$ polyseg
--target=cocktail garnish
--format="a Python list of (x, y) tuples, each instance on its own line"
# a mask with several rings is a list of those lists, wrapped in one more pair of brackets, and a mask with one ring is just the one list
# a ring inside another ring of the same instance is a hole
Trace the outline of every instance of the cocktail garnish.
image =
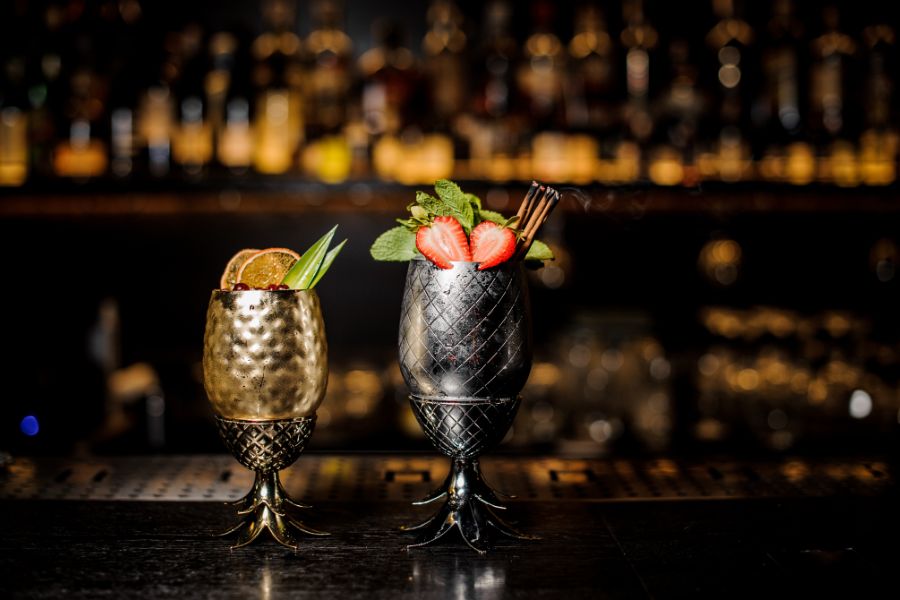
[(491, 221), (484, 221), (474, 228), (471, 234), (471, 242), (472, 260), (479, 263), (478, 270), (483, 270), (497, 265), (506, 261), (512, 257), (516, 250), (517, 238), (513, 230)]
[(279, 283), (301, 256), (292, 250), (285, 248), (269, 248), (250, 255), (239, 268), (236, 278), (236, 282), (244, 283), (255, 288), (264, 288), (273, 283)]
[(237, 281), (237, 272), (246, 260), (255, 254), (259, 252), (259, 249), (242, 249), (235, 254), (228, 262), (220, 280), (220, 287), (223, 289), (231, 289)]
[(281, 282), (293, 289), (312, 289), (325, 274), (333, 261), (342, 248), (346, 240), (334, 248), (330, 258), (328, 249), (338, 226), (335, 226), (311, 246), (286, 274)]
[[(482, 208), (481, 200), (473, 194), (465, 192), (454, 182), (443, 179), (435, 183), (435, 195), (420, 191), (416, 192), (416, 201), (408, 206), (409, 216), (405, 219), (398, 219), (399, 226), (390, 229), (377, 238), (369, 250), (373, 258), (382, 261), (408, 261), (422, 255), (441, 268), (450, 268), (449, 262), (455, 260), (473, 260), (482, 264), (479, 268), (486, 269), (511, 259), (534, 261), (553, 260), (553, 253), (547, 245), (533, 238), (559, 199), (559, 194), (551, 188), (533, 183), (517, 215), (509, 218), (499, 213)], [(453, 219), (464, 237), (470, 236), (470, 259), (450, 258), (462, 255), (459, 240), (444, 248), (438, 243), (444, 236), (437, 234), (445, 230), (433, 227), (440, 219), (443, 226), (450, 226), (448, 219)], [(479, 227), (487, 222), (493, 224), (482, 227), (479, 237), (484, 233), (491, 233), (481, 241), (482, 246), (491, 240), (491, 253), (485, 245), (476, 257), (475, 239), (471, 237)], [(512, 253), (509, 247), (510, 235), (513, 236)]]
[(324, 276), (348, 240), (345, 240), (330, 250), (328, 249), (338, 226), (334, 226), (331, 230), (310, 247), (302, 256), (292, 250), (285, 248), (270, 248), (262, 250), (244, 249), (238, 252), (230, 259), (220, 280), (221, 289), (237, 291), (254, 290), (265, 290), (272, 291), (292, 289), (312, 289)]

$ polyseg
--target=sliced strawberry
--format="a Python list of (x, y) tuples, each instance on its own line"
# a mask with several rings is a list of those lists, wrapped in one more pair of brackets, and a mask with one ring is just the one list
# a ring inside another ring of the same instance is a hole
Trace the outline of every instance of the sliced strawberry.
[(455, 218), (447, 216), (439, 216), (434, 219), (432, 225), (420, 227), (416, 235), (416, 247), (423, 255), (440, 268), (445, 269), (452, 269), (451, 261), (472, 261), (468, 242), (463, 228)]
[(478, 270), (484, 270), (509, 260), (515, 252), (516, 246), (516, 235), (512, 230), (489, 221), (484, 221), (472, 230), (471, 237), (472, 260), (479, 263)]

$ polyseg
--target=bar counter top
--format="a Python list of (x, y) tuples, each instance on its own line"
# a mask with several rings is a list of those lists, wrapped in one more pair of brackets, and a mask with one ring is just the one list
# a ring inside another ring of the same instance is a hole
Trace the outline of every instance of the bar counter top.
[(329, 538), (306, 538), (299, 552), (290, 551), (264, 536), (249, 546), (231, 551), (228, 540), (210, 536), (234, 523), (234, 509), (223, 502), (241, 497), (249, 487), (252, 477), (228, 456), (185, 456), (65, 460), (16, 458), (0, 471), (0, 596), (18, 598), (506, 598), (836, 597), (897, 597), (900, 524), (892, 466), (883, 461), (850, 460), (757, 462), (489, 457), (482, 462), (487, 481), (519, 497), (509, 502), (507, 515), (519, 528), (542, 537), (537, 541), (502, 540), (489, 555), (477, 555), (453, 533), (434, 546), (405, 550), (412, 537), (397, 528), (428, 516), (435, 508), (409, 505), (441, 481), (447, 469), (446, 460), (433, 455), (309, 455), (282, 473), (286, 488), (294, 497), (316, 505), (302, 514), (309, 525), (333, 533)]

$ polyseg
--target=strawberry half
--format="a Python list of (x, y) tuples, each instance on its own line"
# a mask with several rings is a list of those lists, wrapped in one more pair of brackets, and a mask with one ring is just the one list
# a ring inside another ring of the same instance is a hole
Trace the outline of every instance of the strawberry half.
[(472, 230), (471, 237), (472, 260), (479, 263), (478, 270), (484, 270), (509, 260), (514, 254), (517, 242), (515, 233), (510, 229), (489, 221), (484, 221)]
[(451, 261), (472, 261), (468, 242), (463, 228), (455, 218), (447, 216), (440, 216), (435, 218), (431, 226), (424, 226), (419, 228), (416, 235), (416, 247), (422, 254), (437, 266), (443, 269), (452, 269)]

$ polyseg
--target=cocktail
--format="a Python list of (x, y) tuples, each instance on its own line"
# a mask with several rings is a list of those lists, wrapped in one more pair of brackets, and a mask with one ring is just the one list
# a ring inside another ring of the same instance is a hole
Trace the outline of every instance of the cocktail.
[(456, 528), (470, 547), (482, 553), (491, 547), (496, 532), (515, 538), (530, 539), (498, 516), (505, 507), (480, 474), (478, 457), (501, 441), (511, 425), (520, 404), (520, 392), (530, 373), (532, 356), (530, 309), (522, 262), (553, 259), (548, 247), (533, 237), (560, 197), (554, 190), (533, 183), (518, 214), (511, 218), (481, 208), (481, 200), (443, 179), (435, 184), (437, 198), (419, 191), (416, 203), (410, 205), (410, 218), (377, 239), (371, 250), (375, 259), (409, 261), (399, 328), (399, 362), (404, 381), (409, 389), (411, 407), (426, 436), (438, 450), (451, 458), (451, 470), (444, 483), (416, 505), (445, 500), (438, 512), (423, 523), (404, 529), (419, 532), (418, 539), (407, 547), (427, 545)]
[(221, 535), (237, 535), (235, 548), (251, 543), (266, 528), (279, 543), (297, 550), (299, 545), (298, 534), (329, 535), (304, 525), (295, 515), (293, 510), (308, 507), (289, 498), (279, 480), (278, 471), (292, 464), (303, 451), (315, 427), (317, 409), (325, 395), (328, 374), (326, 336), (318, 297), (313, 288), (330, 266), (345, 242), (328, 251), (334, 232), (334, 228), (301, 256), (287, 249), (242, 250), (233, 257), (223, 275), (220, 288), (213, 291), (208, 305), (203, 355), (204, 385), (215, 412), (218, 430), (227, 448), (243, 466), (256, 472), (254, 484), (247, 496), (235, 503), (242, 521)]

